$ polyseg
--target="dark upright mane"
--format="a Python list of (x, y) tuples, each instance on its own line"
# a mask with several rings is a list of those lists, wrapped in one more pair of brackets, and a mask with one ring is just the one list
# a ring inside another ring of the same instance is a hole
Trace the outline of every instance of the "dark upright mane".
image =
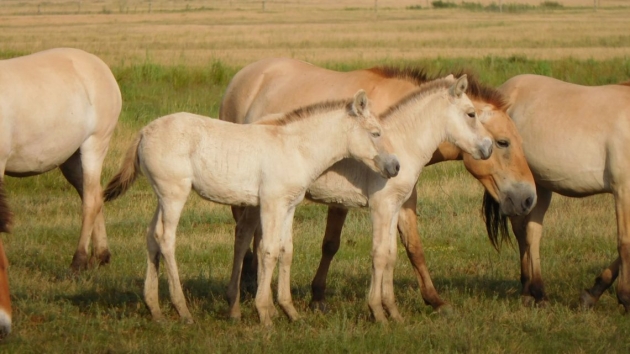
[(385, 119), (400, 108), (412, 100), (416, 99), (433, 92), (439, 89), (449, 88), (453, 83), (443, 78), (439, 78), (434, 80), (425, 82), (419, 85), (419, 88), (403, 98), (399, 101), (391, 106), (386, 110), (380, 114), (379, 118), (382, 120)]
[(327, 101), (305, 106), (299, 108), (285, 114), (281, 117), (276, 119), (263, 119), (252, 124), (272, 125), (281, 126), (286, 125), (292, 122), (300, 120), (318, 113), (331, 111), (347, 107), (353, 103), (353, 99), (345, 99), (343, 100), (335, 100)]
[(627, 81), (619, 83), (619, 85), (625, 86), (629, 86), (630, 88), (630, 80)]
[[(468, 75), (468, 87), (466, 93), (471, 99), (476, 99), (481, 100), (493, 105), (504, 112), (507, 108), (507, 102), (503, 95), (496, 89), (490, 86), (482, 84), (477, 78), (475, 74), (469, 71), (463, 70), (451, 73), (457, 78), (464, 74)], [(439, 73), (433, 76), (428, 75), (425, 69), (421, 68), (406, 67), (401, 69), (392, 67), (375, 67), (368, 70), (371, 72), (385, 78), (396, 78), (413, 82), (419, 86), (425, 83), (447, 75), (443, 73)]]

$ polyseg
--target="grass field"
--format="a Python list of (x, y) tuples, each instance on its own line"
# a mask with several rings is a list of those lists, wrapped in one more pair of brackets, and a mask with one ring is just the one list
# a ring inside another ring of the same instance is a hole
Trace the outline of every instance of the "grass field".
[[(307, 202), (296, 211), (292, 290), (297, 309), (304, 317), (299, 323), (289, 323), (283, 315), (277, 318), (273, 330), (259, 327), (251, 293), (244, 295), (242, 323), (227, 320), (225, 294), (231, 261), (233, 224), (229, 208), (191, 196), (178, 228), (177, 257), (186, 298), (197, 323), (189, 325), (180, 324), (169, 302), (165, 276), (161, 278), (160, 292), (167, 323), (153, 324), (141, 298), (146, 263), (144, 233), (155, 206), (155, 198), (143, 177), (127, 195), (105, 207), (112, 264), (73, 276), (69, 267), (80, 229), (80, 200), (58, 171), (25, 179), (6, 178), (10, 203), (15, 214), (14, 233), (1, 235), (11, 263), (10, 277), (14, 314), (13, 334), (0, 343), (0, 353), (66, 353), (311, 352), (371, 352), (570, 353), (627, 353), (630, 349), (630, 325), (628, 316), (622, 316), (613, 291), (605, 293), (594, 311), (578, 310), (578, 295), (616, 255), (615, 224), (612, 198), (606, 195), (577, 200), (555, 196), (547, 216), (541, 254), (550, 306), (542, 309), (521, 306), (518, 257), (515, 247), (506, 247), (498, 254), (487, 240), (480, 213), (482, 188), (458, 162), (427, 167), (419, 183), (418, 219), (430, 269), (438, 292), (457, 309), (453, 316), (441, 316), (423, 304), (410, 264), (400, 246), (395, 282), (397, 299), (406, 322), (379, 326), (370, 321), (366, 298), (371, 268), (369, 215), (360, 209), (351, 212), (345, 225), (341, 248), (330, 272), (327, 295), (332, 311), (326, 315), (308, 311), (310, 283), (318, 262), (325, 220), (325, 207)], [(435, 71), (465, 67), (475, 70), (484, 82), (496, 86), (517, 73), (540, 73), (583, 84), (606, 84), (630, 79), (630, 10), (626, 1), (604, 1), (595, 13), (591, 1), (565, 1), (563, 9), (547, 11), (538, 8), (514, 14), (467, 11), (461, 8), (409, 10), (405, 8), (425, 1), (381, 1), (375, 14), (373, 1), (281, 1), (268, 1), (264, 13), (254, 1), (151, 1), (152, 13), (148, 13), (148, 1), (81, 1), (81, 12), (72, 9), (78, 2), (41, 1), (38, 15), (35, 1), (4, 1), (0, 3), (0, 58), (6, 58), (58, 46), (74, 46), (100, 55), (112, 68), (123, 92), (124, 108), (105, 165), (104, 182), (114, 174), (125, 149), (138, 129), (159, 115), (184, 110), (216, 117), (222, 93), (230, 79), (243, 65), (266, 56), (290, 56), (342, 71), (376, 64), (419, 65)]]

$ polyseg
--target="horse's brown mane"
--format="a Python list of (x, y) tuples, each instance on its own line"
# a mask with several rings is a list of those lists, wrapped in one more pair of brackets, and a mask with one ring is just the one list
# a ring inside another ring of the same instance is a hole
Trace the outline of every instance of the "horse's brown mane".
[(353, 99), (345, 99), (341, 100), (332, 100), (318, 103), (301, 107), (285, 114), (281, 117), (276, 119), (262, 119), (254, 123), (256, 124), (282, 126), (286, 125), (313, 115), (318, 113), (325, 112), (342, 108), (352, 104)]
[(409, 94), (380, 114), (379, 118), (383, 120), (399, 109), (402, 106), (406, 104), (412, 100), (416, 99), (440, 89), (448, 88), (452, 85), (452, 81), (444, 78), (441, 78), (425, 82), (421, 84), (417, 90)]
[(630, 80), (627, 81), (619, 83), (619, 85), (628, 86), (630, 87)]
[[(469, 71), (461, 70), (452, 74), (457, 78), (464, 74), (468, 75), (468, 87), (466, 93), (470, 98), (484, 101), (503, 111), (507, 110), (507, 102), (504, 96), (495, 88), (480, 83), (475, 74)], [(385, 67), (375, 67), (368, 70), (371, 72), (385, 78), (396, 78), (410, 81), (419, 86), (427, 82), (432, 81), (440, 77), (446, 76), (442, 73), (433, 76), (429, 76), (424, 69), (420, 68), (407, 67), (403, 68)]]

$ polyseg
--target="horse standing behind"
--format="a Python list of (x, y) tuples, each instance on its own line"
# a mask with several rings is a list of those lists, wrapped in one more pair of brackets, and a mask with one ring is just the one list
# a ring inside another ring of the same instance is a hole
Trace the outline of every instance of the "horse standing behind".
[[(399, 175), (394, 179), (386, 180), (349, 159), (343, 160), (331, 167), (310, 186), (307, 193), (309, 200), (346, 207), (369, 207), (373, 224), (372, 273), (368, 303), (375, 320), (381, 322), (387, 321), (386, 312), (396, 321), (402, 320), (395, 301), (393, 282), (393, 274), (396, 258), (396, 226), (401, 205), (411, 196), (421, 171), (441, 142), (449, 141), (470, 154), (475, 158), (489, 159), (492, 151), (492, 142), (477, 116), (474, 106), (465, 93), (468, 84), (467, 77), (463, 76), (456, 80), (451, 76), (425, 83), (385, 110), (379, 117), (386, 135), (391, 137), (393, 147), (403, 166)], [(238, 220), (236, 231), (236, 247), (233, 272), (228, 291), (231, 318), (240, 318), (239, 297), (239, 282), (243, 260), (249, 244), (259, 221), (255, 213), (244, 212)], [(228, 95), (241, 89), (230, 85)], [(484, 137), (479, 144), (479, 135)], [(314, 87), (305, 83), (310, 90)], [(269, 96), (261, 95), (262, 100)], [(263, 228), (262, 237), (266, 237)]]
[[(298, 106), (342, 95), (348, 95), (361, 86), (366, 88), (374, 111), (379, 114), (386, 112), (390, 107), (429, 81), (436, 80), (417, 69), (399, 69), (385, 67), (345, 72), (332, 71), (297, 60), (285, 58), (269, 58), (250, 64), (238, 72), (229, 84), (222, 102), (220, 113), (221, 119), (239, 123), (252, 123), (265, 114), (290, 110)], [(499, 201), (497, 207), (503, 214), (516, 215), (527, 213), (535, 203), (536, 197), (533, 177), (527, 165), (516, 127), (506, 113), (506, 102), (497, 90), (480, 84), (477, 80), (468, 76), (467, 94), (474, 106), (481, 122), (496, 143), (494, 151), (488, 160), (476, 160), (451, 142), (442, 142), (436, 150), (419, 152), (414, 138), (420, 140), (428, 132), (409, 129), (393, 129), (387, 131), (392, 140), (410, 142), (394, 145), (399, 156), (412, 156), (402, 165), (420, 171), (423, 165), (462, 158), (467, 169), (490, 193), (490, 199)], [(371, 206), (378, 202), (368, 194), (369, 177), (358, 177), (373, 174), (364, 172), (353, 160), (341, 161), (327, 171), (311, 186), (307, 194), (309, 199), (328, 205), (328, 218), (322, 249), (322, 258), (312, 285), (312, 308), (326, 311), (325, 296), (326, 278), (331, 261), (339, 248), (342, 229), (349, 208)], [(424, 301), (436, 310), (449, 309), (449, 304), (442, 300), (433, 285), (426, 263), (417, 228), (416, 210), (417, 200), (415, 181), (409, 181), (404, 190), (412, 193), (401, 207), (398, 217), (398, 232), (414, 268)], [(396, 120), (406, 117), (392, 115), (383, 121), (384, 127), (406, 124)], [(234, 218), (240, 220), (243, 208), (233, 207)], [(244, 271), (256, 274), (246, 264)], [(233, 317), (239, 317), (238, 308), (234, 308)], [(308, 91), (302, 92), (296, 87), (307, 87)], [(386, 183), (400, 183), (397, 178)], [(232, 288), (228, 292), (228, 297), (236, 290)], [(256, 239), (261, 236), (257, 228)]]
[[(103, 161), (107, 152), (110, 139), (118, 120), (122, 105), (121, 93), (114, 77), (107, 65), (96, 56), (77, 49), (60, 48), (0, 61), (0, 176), (24, 177), (40, 174), (59, 167), (63, 175), (79, 194), (82, 200), (82, 223), (79, 241), (71, 265), (75, 271), (88, 266), (88, 250), (91, 236), (94, 250), (92, 256), (96, 263), (109, 263), (110, 255), (107, 244), (102, 202), (100, 179)], [(3, 184), (0, 180), (0, 232), (7, 232), (11, 222), (11, 214), (4, 198)], [(0, 278), (0, 294), (8, 294), (8, 283)], [(1, 300), (7, 295), (0, 295)]]
[[(584, 307), (592, 307), (618, 276), (617, 299), (624, 307), (626, 312), (630, 312), (630, 155), (627, 150), (630, 145), (630, 83), (590, 87), (578, 85), (543, 76), (533, 75), (517, 75), (506, 82), (498, 88), (508, 99), (508, 112), (515, 123), (523, 139), (523, 146), (527, 160), (535, 178), (539, 202), (528, 215), (510, 218), (520, 251), (522, 294), (525, 303), (544, 304), (547, 300), (541, 275), (539, 247), (543, 229), (543, 218), (550, 204), (553, 192), (570, 197), (583, 197), (601, 193), (610, 193), (614, 196), (617, 221), (617, 244), (619, 256), (596, 280), (595, 285), (582, 293), (581, 302)], [(496, 224), (505, 224), (506, 218), (498, 214), (494, 219)]]
[(261, 216), (264, 235), (260, 246), (261, 254), (259, 267), (261, 278), (256, 296), (256, 307), (263, 325), (272, 325), (271, 318), (275, 312), (270, 288), (273, 271), (279, 259), (278, 302), (290, 319), (299, 318), (291, 299), (289, 277), (293, 251), (292, 238), (292, 224), (295, 207), (303, 199), (307, 186), (327, 168), (344, 157), (352, 157), (359, 160), (386, 178), (396, 176), (400, 168), (397, 158), (390, 153), (391, 146), (378, 121), (369, 111), (367, 96), (360, 90), (351, 100), (329, 102), (307, 107), (285, 114), (282, 118), (262, 120), (261, 124), (244, 126), (187, 113), (177, 113), (157, 119), (142, 129), (126, 156), (121, 170), (109, 183), (105, 191), (105, 200), (113, 200), (128, 189), (140, 171), (148, 178), (158, 198), (158, 206), (147, 233), (148, 265), (144, 291), (145, 300), (155, 320), (163, 318), (159, 307), (157, 282), (160, 254), (164, 257), (168, 275), (171, 299), (179, 314), (187, 322), (193, 322), (181, 288), (175, 257), (175, 231), (183, 208), (191, 189), (207, 200), (230, 205), (254, 206), (255, 212)]

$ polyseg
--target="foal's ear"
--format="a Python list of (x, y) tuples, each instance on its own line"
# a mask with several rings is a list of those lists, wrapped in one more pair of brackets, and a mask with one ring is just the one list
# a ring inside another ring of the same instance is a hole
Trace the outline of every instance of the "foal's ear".
[(361, 89), (355, 95), (353, 101), (352, 108), (353, 112), (357, 114), (362, 116), (367, 111), (368, 107), (368, 99), (367, 95), (365, 91)]
[(465, 74), (458, 78), (457, 81), (450, 87), (449, 91), (451, 95), (459, 98), (466, 91), (468, 84), (467, 75)]

